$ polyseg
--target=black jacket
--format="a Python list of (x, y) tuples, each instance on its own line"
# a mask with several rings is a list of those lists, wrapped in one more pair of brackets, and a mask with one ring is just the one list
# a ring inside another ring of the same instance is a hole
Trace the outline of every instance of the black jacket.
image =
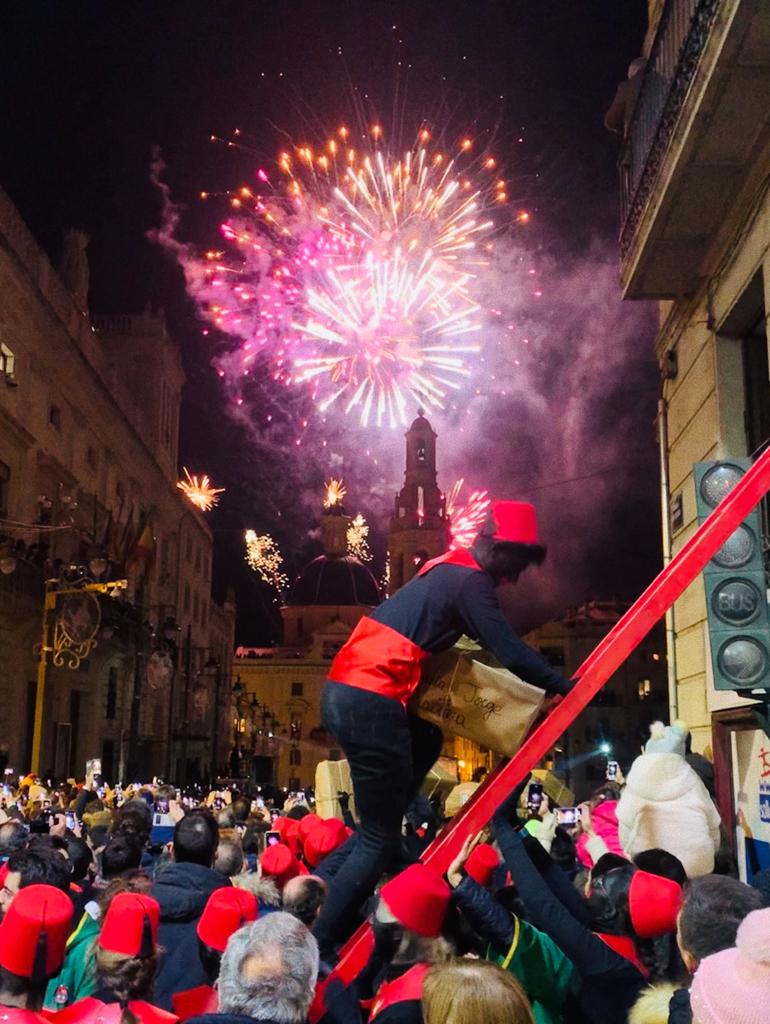
[[(578, 909), (579, 896), (564, 877), (565, 887), (554, 892), (547, 877), (541, 875), (527, 852), (521, 834), (514, 831), (509, 822), (496, 815), (494, 821), (496, 837), (506, 864), (526, 908), (528, 921), (551, 938), (572, 961), (582, 981), (582, 986), (577, 998), (582, 1015), (597, 1024), (626, 1024), (629, 1012), (645, 983), (642, 973), (629, 961), (615, 952), (595, 934), (582, 918), (585, 908)], [(554, 873), (560, 870), (551, 863)]]
[[(195, 1016), (187, 1019), (184, 1024), (261, 1024), (257, 1020), (248, 1016), (237, 1014), (214, 1013)], [(270, 1024), (277, 1024), (271, 1021)]]
[(669, 1011), (668, 1024), (692, 1024), (692, 1012), (690, 1000), (690, 991), (686, 988), (680, 988), (675, 991), (669, 1003)]
[(188, 863), (170, 863), (157, 877), (150, 894), (159, 902), (161, 911), (158, 942), (164, 950), (154, 992), (155, 1004), (167, 1010), (172, 1010), (171, 997), (173, 993), (209, 983), (200, 961), (196, 926), (211, 893), (219, 888), (229, 886), (230, 880), (204, 866)]

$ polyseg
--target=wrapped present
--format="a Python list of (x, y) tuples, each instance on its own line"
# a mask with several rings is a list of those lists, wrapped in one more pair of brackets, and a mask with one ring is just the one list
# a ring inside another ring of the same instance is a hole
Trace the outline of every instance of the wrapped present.
[(464, 638), (454, 648), (428, 658), (424, 664), (421, 681), (411, 699), (409, 706), (410, 712), (438, 725), (445, 734), (461, 736), (500, 754), (511, 756), (518, 750), (541, 709), (545, 698), (544, 691), (526, 683), (501, 666), (471, 641)]

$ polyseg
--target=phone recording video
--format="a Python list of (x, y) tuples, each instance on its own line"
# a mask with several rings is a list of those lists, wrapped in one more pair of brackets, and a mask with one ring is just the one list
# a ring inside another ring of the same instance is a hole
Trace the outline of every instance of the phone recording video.
[(169, 813), (169, 801), (166, 799), (162, 799), (160, 798), (155, 800), (154, 807), (157, 814), (165, 815)]
[(572, 826), (577, 825), (580, 820), (580, 811), (578, 807), (572, 806), (568, 807), (561, 807), (556, 810), (557, 825)]
[(271, 830), (266, 832), (266, 845), (271, 846), (278, 845), (281, 841), (281, 835), (279, 831)]
[(535, 811), (539, 809), (542, 803), (543, 795), (543, 784), (539, 782), (531, 782), (528, 788), (527, 795), (527, 806), (531, 811)]
[(77, 820), (75, 814), (71, 812), (65, 812), (65, 820), (66, 828), (71, 831), (75, 830), (77, 824)]
[(610, 760), (607, 765), (606, 776), (607, 781), (615, 781), (617, 778), (618, 770), (619, 766), (617, 760)]

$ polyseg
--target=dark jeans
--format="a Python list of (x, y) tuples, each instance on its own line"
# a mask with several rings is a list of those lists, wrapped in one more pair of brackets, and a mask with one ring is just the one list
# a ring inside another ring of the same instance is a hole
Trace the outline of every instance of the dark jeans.
[(349, 763), (360, 829), (345, 847), (350, 848), (346, 859), (332, 879), (326, 901), (313, 929), (322, 951), (328, 952), (336, 941), (346, 938), (352, 916), (372, 892), (380, 876), (399, 847), (404, 813), (420, 787), (428, 771), (440, 754), (442, 734), (436, 726), (407, 713), (400, 702), (348, 685), (327, 681), (321, 700), (322, 723), (335, 736)]

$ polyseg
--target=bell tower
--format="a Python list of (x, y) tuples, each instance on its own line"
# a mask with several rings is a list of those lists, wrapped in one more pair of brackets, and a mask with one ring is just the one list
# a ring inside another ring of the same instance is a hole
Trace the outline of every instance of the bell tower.
[(449, 545), (449, 533), (444, 496), (437, 485), (436, 452), (436, 435), (421, 408), (406, 434), (406, 465), (404, 485), (396, 497), (394, 513), (389, 526), (390, 572), (389, 595), (410, 580), (423, 562), (445, 552)]

